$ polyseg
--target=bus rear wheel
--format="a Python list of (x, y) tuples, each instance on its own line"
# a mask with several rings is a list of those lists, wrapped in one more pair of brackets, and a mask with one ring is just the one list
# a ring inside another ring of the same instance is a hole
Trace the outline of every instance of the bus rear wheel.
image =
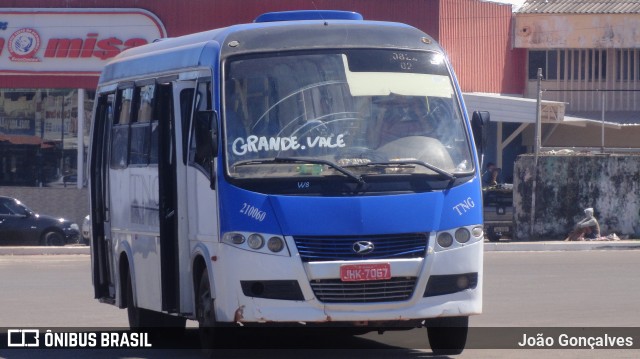
[(214, 341), (215, 315), (212, 296), (211, 295), (209, 276), (206, 268), (204, 268), (197, 287), (197, 309), (196, 316), (199, 326), (198, 334), (201, 347), (205, 353), (210, 353), (214, 346)]
[(134, 293), (133, 291), (131, 275), (129, 274), (127, 277), (127, 312), (129, 325), (132, 330), (144, 328), (150, 328), (155, 326), (155, 322), (152, 314), (148, 311), (144, 309), (136, 307), (134, 303)]
[(174, 334), (184, 330), (186, 323), (186, 318), (175, 316), (136, 307), (134, 303), (134, 296), (131, 277), (130, 273), (127, 277), (127, 310), (129, 325), (131, 329), (145, 329), (150, 330), (154, 328), (174, 328), (177, 330), (170, 332)]
[(462, 316), (460, 317), (449, 317), (433, 318), (425, 320), (430, 347), (435, 355), (457, 355), (463, 352), (466, 343), (468, 330), (468, 316)]

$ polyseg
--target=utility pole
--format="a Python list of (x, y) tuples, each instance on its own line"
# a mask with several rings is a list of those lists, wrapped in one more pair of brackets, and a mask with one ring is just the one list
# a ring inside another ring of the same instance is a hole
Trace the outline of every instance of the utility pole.
[(602, 93), (602, 97), (601, 123), (601, 153), (605, 153), (605, 115), (606, 95), (605, 97), (606, 92), (602, 90), (601, 95)]
[(85, 94), (85, 89), (77, 89), (78, 93), (77, 98), (78, 100), (77, 107), (77, 168), (76, 172), (77, 174), (77, 188), (80, 189), (83, 187), (84, 179), (85, 168), (84, 163), (84, 150), (85, 146), (84, 142), (84, 138), (85, 110), (84, 106)]
[(60, 97), (62, 98), (61, 111), (61, 152), (60, 163), (59, 172), (61, 176), (65, 176), (64, 169), (64, 103), (65, 101), (64, 94)]
[(530, 219), (530, 238), (534, 236), (535, 211), (536, 207), (536, 194), (538, 166), (538, 158), (541, 145), (541, 91), (542, 69), (538, 67), (537, 74), (537, 99), (534, 141), (534, 159), (533, 172), (532, 195)]

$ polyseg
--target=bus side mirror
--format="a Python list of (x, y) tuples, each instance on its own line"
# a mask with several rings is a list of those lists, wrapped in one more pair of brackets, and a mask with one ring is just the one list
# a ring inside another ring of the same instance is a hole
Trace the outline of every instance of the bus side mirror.
[(488, 111), (474, 111), (472, 116), (471, 125), (472, 130), (476, 147), (480, 161), (480, 165), (482, 169), (483, 163), (483, 158), (486, 147), (487, 130), (490, 119), (490, 115)]
[(217, 114), (213, 111), (208, 110), (204, 111), (198, 111), (196, 114), (196, 152), (200, 157), (204, 157), (210, 160), (217, 156), (218, 140), (218, 127)]
[(210, 178), (210, 188), (215, 190), (215, 177), (214, 160), (218, 152), (218, 126), (217, 113), (210, 110), (206, 110), (204, 111), (197, 111), (195, 119), (196, 151), (196, 162), (208, 169)]

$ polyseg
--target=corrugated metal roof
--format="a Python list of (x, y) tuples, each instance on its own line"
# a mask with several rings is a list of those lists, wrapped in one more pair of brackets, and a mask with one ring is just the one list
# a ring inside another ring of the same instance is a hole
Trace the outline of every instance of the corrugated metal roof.
[(517, 12), (517, 14), (629, 14), (640, 13), (640, 1), (636, 0), (527, 0)]

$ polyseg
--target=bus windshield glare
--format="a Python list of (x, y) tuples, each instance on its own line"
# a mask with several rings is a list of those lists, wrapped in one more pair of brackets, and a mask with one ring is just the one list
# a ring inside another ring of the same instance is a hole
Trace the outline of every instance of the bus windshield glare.
[(421, 174), (450, 177), (472, 173), (473, 167), (469, 137), (465, 130), (461, 107), (456, 96), (451, 76), (442, 55), (434, 52), (359, 49), (336, 52), (290, 53), (265, 56), (239, 57), (229, 60), (226, 69), (224, 123), (227, 172), (233, 178), (241, 179), (260, 178), (293, 178), (303, 176), (341, 176), (364, 182), (371, 176), (406, 174)]

